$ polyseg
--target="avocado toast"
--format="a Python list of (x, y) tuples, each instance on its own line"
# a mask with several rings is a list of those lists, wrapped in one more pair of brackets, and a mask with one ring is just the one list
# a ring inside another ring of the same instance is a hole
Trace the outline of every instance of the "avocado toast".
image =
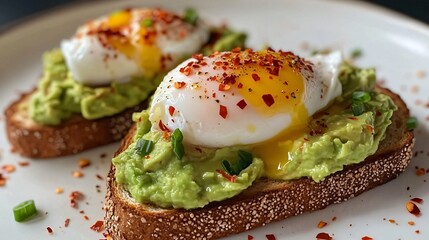
[[(124, 140), (114, 159), (108, 179), (108, 191), (106, 197), (106, 213), (105, 220), (108, 231), (116, 239), (206, 239), (217, 238), (237, 233), (305, 212), (321, 209), (331, 204), (344, 201), (394, 178), (405, 169), (409, 163), (414, 142), (413, 132), (407, 129), (406, 125), (409, 115), (408, 109), (399, 96), (386, 89), (374, 86), (375, 76), (373, 70), (362, 70), (344, 64), (338, 75), (343, 86), (343, 92), (331, 106), (312, 116), (308, 126), (314, 123), (327, 124), (326, 129), (331, 129), (329, 120), (342, 116), (338, 123), (346, 128), (350, 134), (333, 135), (331, 130), (314, 132), (315, 128), (294, 140), (294, 148), (288, 148), (288, 164), (293, 166), (299, 163), (293, 172), (287, 172), (287, 164), (280, 176), (268, 172), (270, 163), (263, 159), (265, 167), (261, 167), (257, 149), (244, 145), (237, 147), (254, 156), (253, 160), (245, 164), (241, 164), (243, 152), (238, 151), (239, 160), (233, 160), (237, 149), (228, 147), (224, 150), (231, 152), (216, 159), (217, 152), (222, 151), (222, 147), (216, 148), (214, 156), (206, 147), (195, 146), (196, 151), (189, 150), (189, 145), (184, 147), (184, 152), (177, 147), (177, 139), (184, 140), (187, 136), (185, 126), (180, 130), (184, 133), (182, 138), (175, 136), (171, 122), (161, 121), (154, 128), (153, 116), (144, 112), (134, 115), (137, 126), (133, 128)], [(261, 57), (255, 63), (262, 67), (269, 55), (284, 62), (292, 61), (300, 66), (292, 69), (294, 74), (308, 67), (307, 62), (288, 52), (275, 53), (271, 50), (262, 53), (246, 52), (220, 56), (224, 59), (238, 54), (245, 63), (247, 55)], [(298, 153), (306, 151), (315, 145), (325, 144), (321, 139), (334, 135), (332, 142), (334, 155), (333, 159), (324, 159), (329, 148), (324, 152), (317, 151), (312, 161), (306, 163)], [(191, 181), (202, 187), (195, 196), (187, 180), (182, 174), (191, 168)], [(235, 83), (221, 81), (219, 89), (231, 89), (222, 85), (241, 86), (251, 83), (237, 77)], [(353, 162), (348, 161), (361, 153), (355, 151), (362, 145), (369, 145), (364, 151), (366, 155)], [(157, 128), (164, 130), (164, 136), (157, 139), (147, 132)], [(147, 151), (139, 158), (139, 142), (143, 138)], [(176, 111), (185, 115), (177, 105), (169, 114), (173, 117)], [(227, 119), (224, 109), (221, 104), (219, 114), (222, 118)], [(340, 162), (341, 169), (336, 168), (337, 160), (345, 154), (346, 158)], [(211, 169), (208, 162), (213, 158), (218, 165)], [(194, 158), (196, 152), (204, 152), (202, 159)], [(165, 86), (161, 85), (157, 92), (170, 91)], [(253, 81), (271, 81), (256, 77), (252, 74)], [(163, 155), (157, 166), (153, 162), (159, 155)], [(221, 199), (213, 195), (215, 190), (220, 192)], [(356, 99), (366, 99), (362, 107), (359, 103)], [(272, 106), (274, 102), (268, 102), (262, 97), (266, 105)], [(145, 126), (150, 119), (153, 126)], [(152, 102), (152, 111), (158, 102)], [(352, 130), (357, 123), (359, 131)], [(164, 169), (174, 169), (171, 174)], [(197, 64), (204, 62), (197, 58)], [(236, 105), (243, 110), (243, 104)], [(188, 187), (181, 190), (179, 185)], [(171, 141), (171, 146), (163, 145)], [(157, 171), (162, 172), (162, 176), (157, 175)], [(271, 64), (268, 69), (272, 75)], [(151, 191), (161, 185), (159, 190)], [(382, 108), (384, 102), (388, 108)], [(183, 167), (174, 168), (178, 164)], [(202, 201), (194, 201), (195, 197)], [(166, 156), (171, 150), (171, 155)]]

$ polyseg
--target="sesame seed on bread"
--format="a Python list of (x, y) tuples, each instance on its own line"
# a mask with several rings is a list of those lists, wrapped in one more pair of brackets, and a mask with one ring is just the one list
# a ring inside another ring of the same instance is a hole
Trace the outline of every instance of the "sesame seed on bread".
[[(341, 171), (334, 173), (318, 183), (306, 178), (289, 181), (262, 179), (258, 180), (250, 187), (235, 197), (219, 202), (213, 202), (203, 208), (190, 210), (180, 209), (164, 209), (148, 203), (143, 204), (136, 202), (122, 186), (115, 181), (115, 169), (113, 164), (107, 178), (107, 190), (105, 208), (105, 227), (114, 240), (155, 239), (214, 239), (238, 233), (307, 212), (323, 209), (329, 205), (345, 201), (377, 186), (385, 183), (395, 178), (404, 171), (410, 162), (414, 140), (413, 132), (406, 129), (406, 122), (409, 116), (409, 112), (405, 104), (399, 96), (387, 89), (378, 87), (378, 90), (390, 96), (398, 107), (398, 111), (393, 114), (392, 123), (388, 128), (385, 139), (381, 142), (376, 153), (360, 163), (347, 166)], [(133, 127), (123, 141), (121, 146), (116, 155), (125, 150), (131, 142), (137, 128)]]
[(125, 110), (115, 115), (93, 120), (88, 120), (77, 114), (72, 116), (60, 125), (56, 126), (42, 125), (35, 122), (30, 118), (27, 111), (20, 106), (27, 104), (33, 91), (26, 93), (22, 94), (19, 99), (12, 103), (5, 111), (6, 127), (6, 132), (13, 151), (27, 157), (36, 158), (49, 158), (69, 155), (78, 153), (88, 149), (100, 146), (121, 140), (125, 136), (132, 124), (132, 113), (143, 109), (147, 107), (147, 100), (134, 107)]

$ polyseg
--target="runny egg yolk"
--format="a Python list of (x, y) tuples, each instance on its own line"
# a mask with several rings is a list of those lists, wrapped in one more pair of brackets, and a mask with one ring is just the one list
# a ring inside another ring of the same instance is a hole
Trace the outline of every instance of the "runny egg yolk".
[[(121, 31), (106, 35), (108, 44), (129, 58), (134, 60), (139, 66), (147, 77), (152, 77), (162, 69), (162, 54), (161, 49), (157, 46), (155, 41), (156, 35), (151, 26), (144, 26), (140, 23), (139, 30), (128, 35), (129, 34), (122, 34)], [(121, 29), (127, 31), (131, 31), (130, 26), (133, 20), (130, 11), (120, 11), (109, 16), (106, 23), (107, 27), (111, 29)]]
[[(270, 68), (262, 67), (256, 64), (246, 65), (234, 74), (238, 76), (236, 79), (238, 91), (243, 97), (247, 104), (251, 105), (258, 112), (269, 117), (281, 113), (286, 113), (290, 115), (291, 119), (290, 125), (274, 138), (262, 143), (255, 145), (254, 150), (255, 155), (264, 160), (266, 173), (269, 178), (280, 178), (282, 174), (281, 170), (283, 165), (287, 164), (289, 152), (292, 150), (292, 145), (295, 140), (303, 136), (308, 129), (307, 125), (309, 117), (303, 99), (305, 89), (304, 82), (305, 80), (300, 70), (291, 66), (291, 62), (286, 62), (282, 61), (277, 68), (274, 62), (274, 67)], [(261, 55), (274, 56), (274, 59), (282, 59), (275, 53), (262, 52)], [(253, 126), (249, 126), (250, 131)]]

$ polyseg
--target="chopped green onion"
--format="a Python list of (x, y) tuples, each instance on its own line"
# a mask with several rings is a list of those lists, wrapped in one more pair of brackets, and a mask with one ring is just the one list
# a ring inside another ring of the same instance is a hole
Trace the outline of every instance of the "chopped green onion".
[(240, 149), (238, 153), (239, 159), (236, 163), (232, 164), (227, 160), (223, 160), (222, 162), (222, 166), (226, 172), (230, 175), (236, 175), (240, 174), (240, 172), (249, 166), (252, 162), (253, 157), (251, 153), (241, 150)]
[(352, 101), (354, 102), (358, 102), (365, 103), (370, 101), (371, 100), (371, 96), (368, 92), (362, 91), (354, 91), (352, 95)]
[(235, 175), (235, 171), (232, 169), (231, 165), (228, 160), (223, 160), (222, 162), (222, 166), (225, 171), (230, 175)]
[(362, 50), (360, 49), (355, 49), (353, 50), (352, 50), (351, 54), (351, 58), (354, 59), (358, 58), (362, 56)]
[(189, 23), (193, 25), (195, 25), (198, 19), (198, 15), (195, 9), (189, 8), (185, 10), (185, 13), (183, 19), (184, 17), (184, 21)]
[(408, 130), (412, 130), (416, 128), (417, 128), (418, 122), (417, 123), (417, 118), (415, 117), (409, 117), (407, 121), (406, 122), (406, 126)]
[(136, 145), (135, 147), (137, 154), (144, 156), (150, 154), (153, 149), (154, 143), (153, 141), (144, 139), (143, 140), (142, 138), (138, 140)]
[(354, 116), (358, 116), (362, 114), (365, 110), (365, 107), (363, 103), (361, 102), (354, 102), (353, 104), (352, 102), (351, 108)]
[(173, 151), (178, 159), (180, 160), (183, 158), (184, 154), (184, 147), (182, 142), (183, 140), (183, 135), (180, 129), (175, 129), (171, 136)]
[(23, 202), (13, 208), (14, 215), (15, 221), (20, 222), (24, 221), (32, 216), (37, 214), (37, 210), (35, 205), (34, 200), (30, 200)]
[(248, 152), (241, 150), (239, 150), (238, 153), (240, 159), (239, 161), (241, 169), (240, 172), (243, 169), (247, 168), (252, 162), (253, 158), (252, 154)]
[(154, 24), (153, 23), (152, 19), (145, 19), (141, 21), (140, 24), (145, 27), (150, 27)]

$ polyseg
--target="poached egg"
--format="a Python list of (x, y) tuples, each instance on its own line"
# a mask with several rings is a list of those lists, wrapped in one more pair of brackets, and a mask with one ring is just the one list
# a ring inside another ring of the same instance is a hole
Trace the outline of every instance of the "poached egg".
[(152, 131), (172, 131), (178, 128), (184, 134), (183, 142), (190, 145), (214, 148), (237, 146), (251, 146), (254, 155), (263, 159), (267, 176), (277, 176), (281, 165), (287, 162), (289, 153), (292, 148), (292, 142), (305, 134), (310, 117), (317, 112), (328, 107), (342, 92), (341, 84), (338, 79), (339, 66), (342, 61), (342, 53), (336, 52), (324, 56), (320, 55), (310, 58), (304, 59), (290, 52), (268, 50), (257, 52), (250, 50), (241, 51), (237, 49), (231, 52), (216, 53), (206, 57), (195, 55), (168, 73), (158, 88), (150, 107), (149, 118), (152, 124)]
[(156, 74), (170, 70), (183, 60), (183, 58), (199, 51), (204, 43), (209, 40), (209, 27), (199, 19), (193, 24), (185, 21), (184, 17), (159, 9), (125, 9), (91, 21), (80, 27), (72, 38), (62, 41), (61, 46), (67, 65), (73, 77), (76, 81), (86, 85), (106, 85), (113, 81), (120, 82), (126, 82), (135, 76), (143, 76), (152, 77)]

